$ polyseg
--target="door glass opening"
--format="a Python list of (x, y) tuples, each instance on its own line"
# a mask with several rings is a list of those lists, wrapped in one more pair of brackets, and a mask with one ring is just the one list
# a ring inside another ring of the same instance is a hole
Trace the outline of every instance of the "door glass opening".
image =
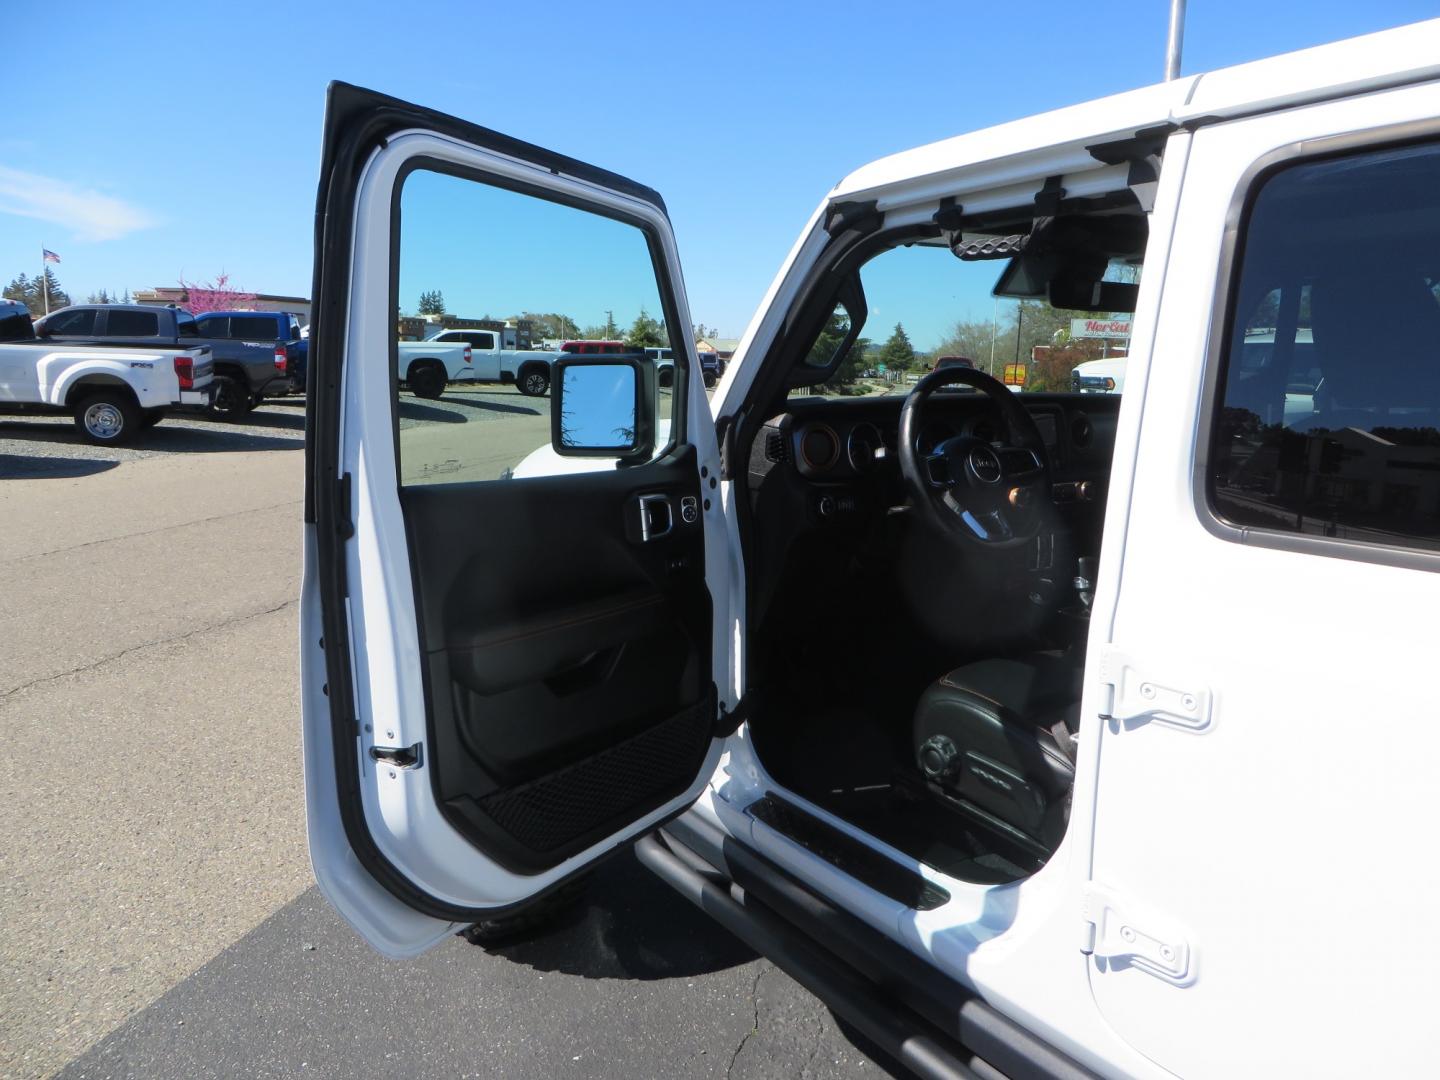
[(654, 396), (656, 451), (668, 445), (673, 402), (675, 354), (683, 355), (683, 336), (672, 342), (649, 242), (638, 226), (556, 202), (450, 174), (420, 168), (406, 177), (400, 198), (400, 245), (395, 318), (399, 465), (402, 485), (498, 481), (616, 468), (616, 458), (563, 458), (550, 448), (553, 368), (557, 356), (583, 351), (576, 342), (610, 341), (609, 354), (633, 356), (655, 370), (647, 382)]

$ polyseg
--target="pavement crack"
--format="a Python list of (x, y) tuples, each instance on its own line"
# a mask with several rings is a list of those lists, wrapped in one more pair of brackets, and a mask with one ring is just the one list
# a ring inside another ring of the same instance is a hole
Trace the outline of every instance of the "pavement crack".
[(6, 690), (0, 693), (0, 702), (35, 686), (87, 672), (121, 659), (133, 653), (153, 647), (174, 643), (278, 612), (299, 604), (299, 598), (293, 598), (268, 609), (240, 615), (170, 637), (153, 640), (135, 645), (110, 655), (65, 671), (39, 677)]
[(739, 1057), (748, 1042), (759, 1030), (759, 1017), (760, 1009), (758, 991), (761, 980), (769, 969), (769, 965), (762, 960), (751, 988), (751, 1002), (753, 1011), (752, 1028), (744, 1034), (733, 1051), (726, 1072), (727, 1080), (731, 1077)]
[(290, 506), (297, 506), (303, 504), (303, 499), (291, 499), (285, 501), (176, 523), (153, 529), (117, 535), (34, 553), (0, 561), (0, 565), (7, 565), (75, 551), (98, 545), (136, 538), (161, 534), (180, 528), (209, 523)]

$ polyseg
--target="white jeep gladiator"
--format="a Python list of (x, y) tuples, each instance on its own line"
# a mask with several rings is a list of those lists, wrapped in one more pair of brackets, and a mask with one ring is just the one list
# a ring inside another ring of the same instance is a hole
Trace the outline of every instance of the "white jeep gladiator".
[(120, 445), (133, 441), (144, 430), (159, 422), (173, 406), (208, 406), (213, 363), (210, 348), (112, 347), (35, 340), (29, 333), (29, 316), (8, 304), (0, 318), (12, 331), (0, 345), (0, 414), (70, 413), (82, 437), (96, 445)]
[[(321, 170), (302, 616), (303, 720), (310, 852), (321, 891), (384, 954), (412, 957), (459, 931), (480, 939), (534, 922), (622, 844), (678, 892), (800, 981), (901, 1066), (925, 1077), (1293, 1077), (1433, 1075), (1440, 860), (1430, 823), (1438, 785), (1423, 772), (1437, 717), (1433, 682), (1440, 551), (1440, 20), (1124, 93), (903, 152), (859, 168), (823, 197), (769, 289), (710, 408), (689, 334), (673, 337), (674, 393), (653, 393), (653, 363), (603, 354), (556, 360), (547, 417), (527, 408), (436, 432), (395, 424), (392, 280), (427, 280), (426, 251), (481, 251), (499, 223), (524, 218), (528, 244), (467, 266), (469, 294), (497, 297), (510, 282), (529, 307), (601, 324), (608, 309), (652, 312), (665, 328), (693, 326), (665, 203), (641, 183), (351, 85), (331, 86)], [(1076, 317), (1134, 314), (1122, 385), (1091, 395), (1039, 363), (1022, 388), (960, 364), (882, 389), (861, 378), (855, 341), (954, 318), (926, 304), (994, 292), (1045, 339)], [(529, 454), (547, 433), (554, 456), (604, 467), (463, 480)]]

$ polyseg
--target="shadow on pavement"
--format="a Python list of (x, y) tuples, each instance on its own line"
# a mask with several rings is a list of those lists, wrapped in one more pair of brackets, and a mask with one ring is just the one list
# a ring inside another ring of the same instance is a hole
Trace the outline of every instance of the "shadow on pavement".
[(444, 423), (466, 423), (466, 418), (459, 414), (409, 399), (402, 398), (397, 401), (397, 412), (400, 419)]
[(610, 859), (594, 872), (585, 897), (550, 926), (528, 940), (485, 950), (537, 970), (593, 978), (648, 980), (693, 976), (733, 967), (755, 959), (756, 954), (707, 915), (679, 897), (626, 851)]
[(512, 405), (506, 403), (472, 400), (456, 395), (444, 396), (444, 401), (448, 404), (461, 405), (479, 410), (510, 414), (539, 416), (543, 413), (538, 409), (524, 406)]
[(120, 463), (115, 460), (104, 460), (69, 458), (43, 458), (20, 455), (0, 454), (0, 479), (75, 478), (93, 475), (116, 467)]
[(305, 429), (305, 416), (303, 409), (297, 413), (294, 409), (282, 411), (271, 411), (270, 406), (278, 403), (267, 402), (244, 417), (241, 423), (246, 426), (262, 427), (301, 431)]

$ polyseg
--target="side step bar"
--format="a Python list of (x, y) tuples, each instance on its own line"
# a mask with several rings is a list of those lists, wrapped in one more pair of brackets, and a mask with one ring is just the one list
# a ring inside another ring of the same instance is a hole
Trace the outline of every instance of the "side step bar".
[(988, 1080), (1002, 1076), (979, 1062), (962, 1063), (959, 1049), (938, 1033), (929, 1035), (905, 1028), (876, 991), (859, 976), (782, 926), (777, 918), (741, 901), (716, 880), (695, 869), (652, 834), (640, 839), (635, 848), (638, 859), (670, 886), (788, 974), (905, 1067), (928, 1080)]
[[(717, 827), (691, 811), (668, 823), (661, 832), (669, 845), (667, 851), (747, 913), (768, 917), (772, 931), (804, 945), (861, 982), (869, 997), (879, 998), (878, 1010), (895, 1018), (904, 1032), (925, 1032), (975, 1075), (1030, 1080), (1096, 1080), (1095, 1073), (1001, 1013), (927, 963), (814, 892), (771, 861), (726, 837)], [(849, 1012), (795, 972), (788, 972), (841, 1015), (870, 1034)], [(722, 919), (725, 925), (748, 942), (750, 938)], [(867, 1003), (862, 1007), (874, 1016), (877, 1006)], [(750, 942), (759, 951), (770, 951)]]

